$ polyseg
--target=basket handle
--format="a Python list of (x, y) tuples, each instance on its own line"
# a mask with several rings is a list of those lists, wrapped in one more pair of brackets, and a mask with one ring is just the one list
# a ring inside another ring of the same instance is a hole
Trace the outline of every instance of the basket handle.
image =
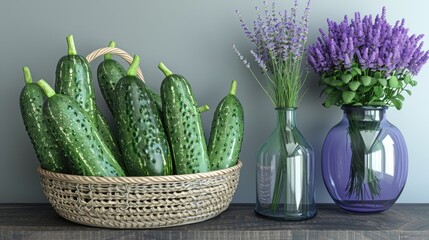
[[(131, 64), (133, 60), (133, 56), (132, 58), (128, 53), (123, 50), (119, 48), (113, 47), (103, 47), (105, 48), (100, 48), (95, 50), (86, 56), (86, 60), (89, 62), (91, 62), (98, 57), (109, 53), (116, 55), (120, 57), (126, 61), (127, 63)], [(137, 76), (144, 82), (145, 82), (144, 77), (140, 68), (140, 66), (137, 70)]]

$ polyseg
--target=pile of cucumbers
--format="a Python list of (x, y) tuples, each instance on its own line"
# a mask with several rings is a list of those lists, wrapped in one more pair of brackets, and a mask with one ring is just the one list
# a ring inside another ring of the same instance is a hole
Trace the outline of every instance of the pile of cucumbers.
[[(72, 35), (67, 36), (68, 54), (59, 59), (56, 69), (54, 89), (44, 79), (33, 82), (29, 68), (23, 67), (25, 84), (20, 96), (20, 107), (24, 124), (42, 168), (55, 172), (87, 176), (153, 176), (200, 173), (232, 167), (237, 163), (244, 135), (244, 118), (242, 105), (236, 95), (237, 82), (233, 80), (229, 93), (219, 103), (214, 114), (209, 140), (206, 142), (200, 114), (210, 108), (206, 105), (199, 106), (193, 93), (191, 86), (185, 77), (173, 73), (161, 62), (158, 67), (166, 76), (161, 84), (160, 95), (150, 88), (136, 75), (140, 60), (137, 54), (127, 70), (107, 53), (97, 69), (97, 79), (100, 90), (115, 121), (113, 130), (97, 106), (91, 68), (87, 60), (77, 53)], [(115, 47), (115, 42), (110, 42), (109, 47)]]

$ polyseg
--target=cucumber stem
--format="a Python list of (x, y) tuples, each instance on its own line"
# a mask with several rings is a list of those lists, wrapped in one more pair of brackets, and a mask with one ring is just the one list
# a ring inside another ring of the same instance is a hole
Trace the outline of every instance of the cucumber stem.
[(229, 93), (231, 95), (235, 95), (236, 93), (237, 88), (237, 84), (236, 80), (233, 80), (231, 84), (230, 90)]
[(77, 53), (74, 42), (73, 35), (70, 35), (66, 37), (68, 48), (68, 55), (77, 55)]
[(210, 109), (208, 105), (205, 105), (198, 107), (198, 112), (200, 112), (200, 113), (208, 111)]
[(28, 84), (32, 83), (32, 78), (30, 70), (27, 66), (24, 66), (22, 69), (23, 71), (25, 83)]
[[(112, 59), (112, 54), (110, 53), (108, 53), (104, 55), (104, 60)], [(110, 41), (108, 47), (112, 47), (112, 48), (116, 47), (116, 42), (112, 41)]]
[(45, 80), (42, 79), (37, 82), (37, 83), (44, 91), (48, 98), (49, 98), (55, 95), (56, 94), (54, 90)]
[(159, 69), (163, 72), (166, 77), (167, 77), (173, 74), (164, 64), (165, 63), (160, 62), (158, 66)]
[(128, 68), (127, 75), (130, 76), (137, 76), (137, 69), (139, 68), (140, 58), (137, 54), (135, 54), (132, 62), (130, 65), (129, 70)]

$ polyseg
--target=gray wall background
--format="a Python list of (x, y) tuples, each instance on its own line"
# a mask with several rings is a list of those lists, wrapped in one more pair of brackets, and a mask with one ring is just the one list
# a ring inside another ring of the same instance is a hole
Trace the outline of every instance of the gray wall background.
[[(164, 61), (171, 70), (187, 77), (192, 85), (199, 103), (211, 105), (212, 110), (202, 115), (207, 136), (214, 110), (218, 102), (227, 92), (232, 78), (238, 81), (238, 96), (242, 102), (245, 112), (245, 137), (240, 158), (243, 162), (240, 183), (233, 202), (255, 202), (255, 157), (259, 147), (274, 128), (275, 118), (273, 107), (250, 74), (234, 54), (231, 47), (234, 42), (250, 61), (249, 51), (253, 46), (243, 34), (234, 10), (239, 9), (250, 24), (255, 18), (254, 6), (262, 6), (262, 1), (257, 0), (213, 1), (199, 0), (177, 1), (110, 1), (51, 1), (47, 0), (31, 1), (4, 1), (0, 9), (0, 72), (1, 76), (0, 99), (0, 203), (21, 202), (47, 202), (41, 191), (37, 170), (38, 162), (20, 116), (18, 98), (24, 83), (20, 67), (27, 65), (32, 71), (34, 81), (43, 78), (53, 85), (56, 64), (59, 58), (67, 53), (65, 37), (69, 34), (74, 34), (77, 49), (80, 54), (84, 55), (107, 44), (109, 40), (115, 40), (121, 48), (132, 54), (139, 54), (142, 59), (141, 67), (149, 86), (158, 90), (163, 76), (157, 68), (158, 61)], [(401, 130), (407, 141), (410, 161), (408, 182), (398, 202), (416, 203), (429, 202), (428, 179), (429, 161), (427, 152), (429, 131), (427, 126), (428, 114), (429, 66), (425, 66), (416, 79), (420, 80), (411, 97), (407, 97), (403, 110), (389, 109), (387, 118)], [(326, 28), (326, 17), (340, 22), (345, 14), (352, 16), (355, 11), (374, 15), (381, 12), (382, 5), (387, 7), (387, 19), (392, 23), (404, 17), (411, 33), (429, 33), (427, 11), (429, 4), (422, 0), (397, 1), (393, 0), (366, 0), (354, 1), (332, 0), (313, 0), (311, 10), (309, 44), (319, 36), (318, 28)], [(329, 129), (340, 120), (342, 113), (339, 108), (324, 109), (319, 94), (318, 77), (310, 71), (306, 85), (308, 91), (299, 106), (298, 115), (299, 128), (316, 150), (316, 162), (317, 202), (332, 202), (321, 179), (320, 156), (322, 143)], [(290, 9), (293, 0), (277, 0), (277, 10)], [(99, 106), (107, 113), (107, 108), (96, 85)], [(99, 58), (92, 65), (95, 72)], [(301, 11), (305, 3), (301, 1)]]

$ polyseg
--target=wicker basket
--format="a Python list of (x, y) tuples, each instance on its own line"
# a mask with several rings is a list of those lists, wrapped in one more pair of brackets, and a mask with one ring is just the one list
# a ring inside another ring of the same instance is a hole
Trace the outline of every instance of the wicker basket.
[[(237, 187), (239, 179), (239, 174), (242, 163), (238, 162), (235, 166), (227, 169), (195, 174), (141, 177), (100, 177), (71, 175), (52, 172), (39, 168), (43, 192), (57, 213), (65, 219), (81, 224), (100, 227), (128, 229), (153, 228), (169, 227), (199, 222), (215, 217), (227, 209), (231, 201)], [(107, 53), (117, 54), (129, 63), (133, 60), (126, 52), (117, 48), (103, 48), (94, 51), (86, 57), (90, 62), (97, 57)], [(137, 75), (144, 81), (140, 68)]]
[(42, 187), (44, 193), (55, 210), (59, 215), (70, 221), (86, 225), (111, 228), (155, 228), (168, 227), (200, 222), (216, 216), (228, 208), (238, 184), (239, 178), (239, 173), (242, 163), (238, 162), (235, 166), (227, 169), (203, 173), (154, 177), (90, 177), (55, 173), (39, 168)]

